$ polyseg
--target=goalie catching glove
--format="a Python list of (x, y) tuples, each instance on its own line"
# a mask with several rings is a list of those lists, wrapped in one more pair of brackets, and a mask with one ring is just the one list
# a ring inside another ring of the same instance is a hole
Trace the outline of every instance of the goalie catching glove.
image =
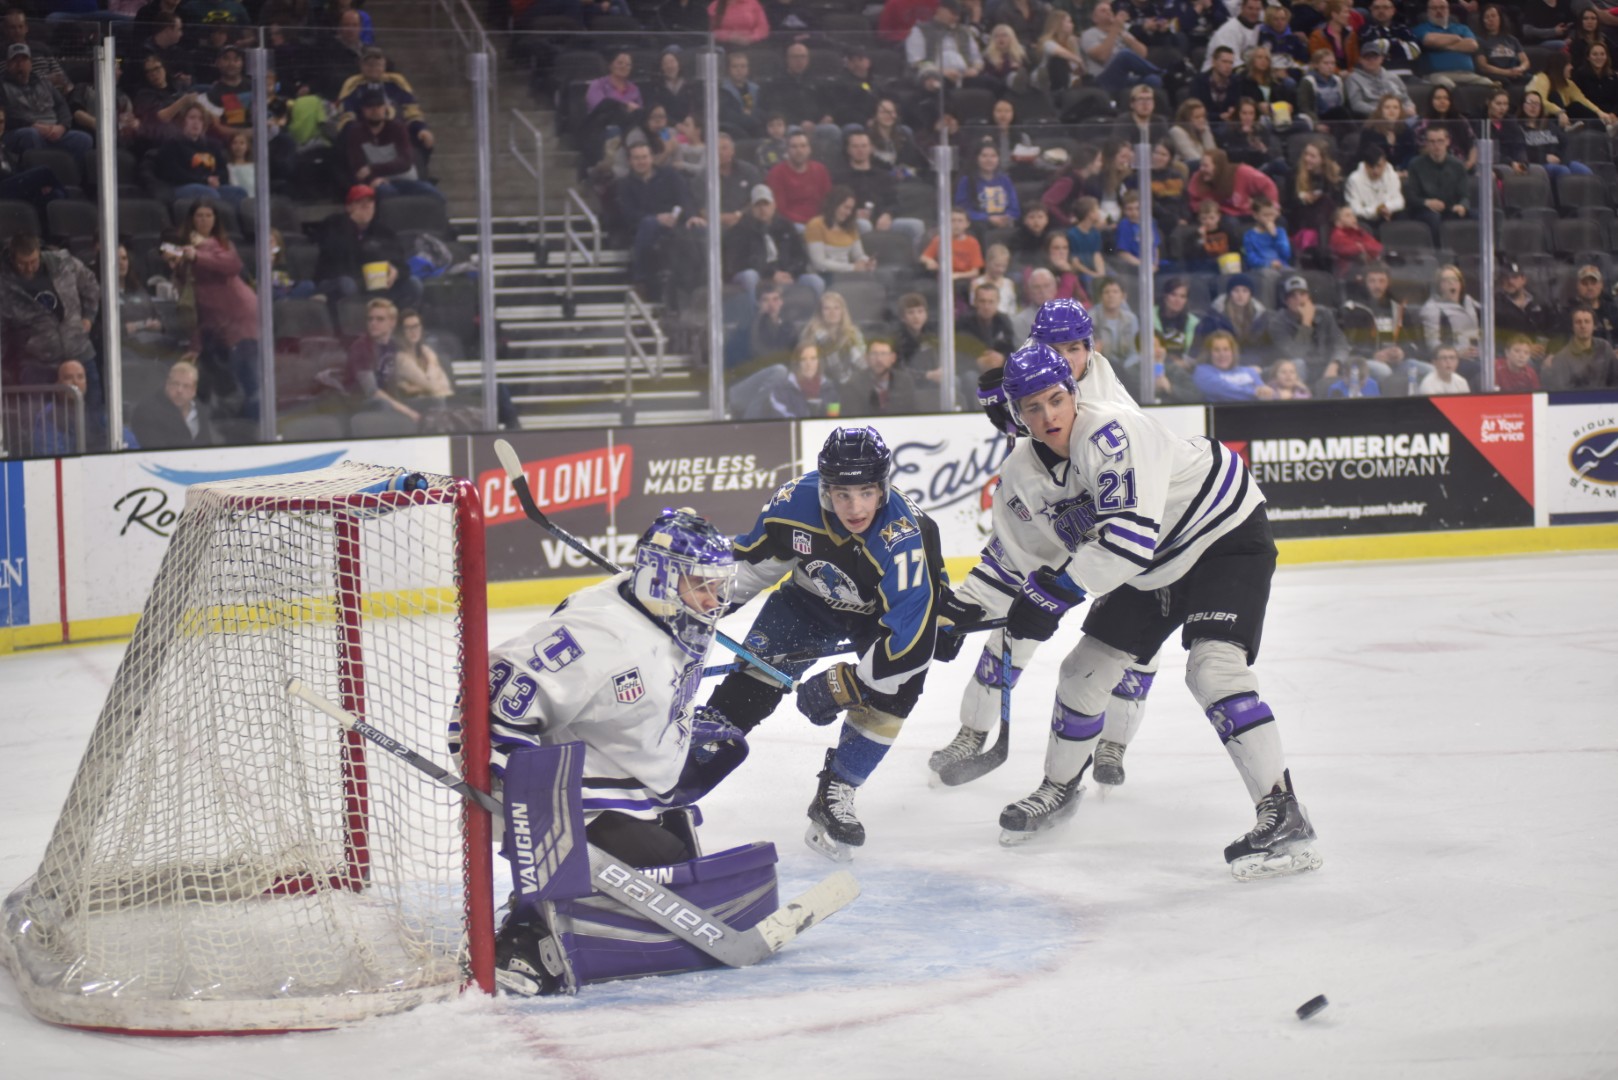
[(845, 662), (839, 662), (827, 670), (803, 681), (797, 691), (797, 707), (814, 725), (823, 726), (831, 724), (843, 710), (863, 705), (867, 691), (858, 680), (855, 667)]
[(1026, 578), (1019, 593), (1008, 611), (1006, 629), (1011, 637), (1047, 641), (1054, 635), (1063, 614), (1084, 600), (1085, 591), (1063, 573), (1049, 567), (1041, 567)]
[(941, 587), (937, 604), (937, 629), (934, 648), (934, 658), (945, 663), (954, 660), (959, 654), (964, 643), (964, 634), (956, 632), (954, 628), (979, 621), (986, 615), (985, 609), (979, 605), (961, 600), (949, 589)]
[(722, 749), (742, 747), (745, 753), (746, 742), (744, 733), (727, 719), (719, 710), (706, 705), (695, 706), (693, 711), (689, 752), (691, 760), (700, 765), (707, 765)]

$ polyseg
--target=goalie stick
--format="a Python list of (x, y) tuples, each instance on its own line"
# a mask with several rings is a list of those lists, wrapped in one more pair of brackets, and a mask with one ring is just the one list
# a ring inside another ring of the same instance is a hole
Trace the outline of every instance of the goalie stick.
[[(764, 658), (769, 664), (776, 664), (823, 659), (854, 651), (855, 645), (851, 642), (841, 642), (827, 650), (808, 649), (773, 655)], [(998, 618), (961, 625), (947, 627), (948, 632), (959, 635), (1002, 628), (1005, 624), (1005, 618)], [(703, 671), (704, 678), (747, 670), (747, 664), (739, 661), (726, 664), (707, 666)]]
[[(518, 455), (508, 441), (501, 439), (494, 443), (495, 451), (527, 517), (549, 532), (561, 542), (598, 566), (614, 574), (623, 573), (623, 568), (600, 554), (579, 538), (550, 520), (538, 506), (534, 499)], [(794, 680), (738, 642), (721, 632), (715, 632), (715, 643), (735, 654), (746, 664), (755, 668), (790, 692), (795, 688)]]
[(1010, 636), (1004, 635), (1000, 659), (1000, 725), (996, 741), (993, 746), (974, 756), (946, 764), (937, 774), (945, 786), (957, 786), (976, 780), (1007, 761), (1009, 750), (1011, 677), (1012, 670)]
[[(769, 957), (802, 932), (849, 905), (861, 892), (857, 881), (847, 870), (834, 873), (772, 912), (748, 930), (737, 930), (717, 915), (686, 900), (675, 892), (591, 844), (588, 850), (592, 876), (600, 890), (637, 915), (655, 923), (730, 967), (751, 966)], [(456, 778), (454, 774), (351, 713), (294, 677), (285, 684), (286, 693), (332, 718), (345, 729), (357, 733), (395, 757), (465, 797), (490, 814), (503, 830), (503, 807), (499, 799)]]

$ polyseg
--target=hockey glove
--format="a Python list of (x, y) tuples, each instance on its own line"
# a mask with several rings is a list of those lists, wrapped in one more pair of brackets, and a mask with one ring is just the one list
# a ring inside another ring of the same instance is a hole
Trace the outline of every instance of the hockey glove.
[(940, 588), (937, 606), (937, 616), (934, 655), (935, 660), (946, 662), (954, 660), (958, 655), (964, 643), (964, 635), (954, 631), (956, 627), (981, 620), (985, 614), (985, 609), (978, 605), (960, 600), (949, 588)]
[(745, 734), (734, 725), (717, 709), (704, 705), (695, 707), (692, 718), (690, 744), (690, 755), (692, 760), (699, 764), (706, 764), (711, 761), (724, 745), (746, 745)]
[(1026, 578), (1020, 592), (1008, 611), (1006, 629), (1011, 637), (1044, 641), (1053, 637), (1063, 613), (1084, 600), (1084, 592), (1059, 572), (1049, 567), (1041, 567)]
[(1004, 371), (1003, 367), (982, 372), (979, 377), (978, 394), (979, 404), (996, 430), (1013, 438), (1019, 434), (1019, 430), (1013, 418), (1002, 384)]
[(802, 682), (797, 691), (797, 707), (814, 724), (820, 726), (831, 724), (841, 711), (860, 705), (864, 702), (863, 690), (857, 678), (855, 667), (843, 661)]

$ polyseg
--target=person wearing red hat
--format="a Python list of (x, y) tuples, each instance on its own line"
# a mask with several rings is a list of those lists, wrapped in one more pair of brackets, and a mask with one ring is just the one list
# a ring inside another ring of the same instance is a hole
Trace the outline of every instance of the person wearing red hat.
[(402, 308), (418, 306), (422, 292), (422, 284), (411, 276), (405, 251), (393, 231), (375, 220), (377, 196), (375, 189), (365, 184), (355, 184), (347, 192), (344, 211), (329, 216), (322, 225), (315, 277), (319, 290), (334, 303), (341, 298), (362, 295), (389, 299)]

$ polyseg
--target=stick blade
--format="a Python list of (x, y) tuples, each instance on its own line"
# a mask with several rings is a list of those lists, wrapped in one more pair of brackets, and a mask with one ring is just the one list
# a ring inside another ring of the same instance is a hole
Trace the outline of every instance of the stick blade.
[(514, 479), (523, 476), (521, 460), (510, 443), (504, 439), (497, 439), (494, 444), (494, 448), (496, 455), (509, 478)]
[(788, 942), (806, 930), (841, 910), (860, 895), (860, 886), (851, 872), (845, 870), (834, 873), (779, 908), (755, 926), (771, 953), (777, 952)]
[(959, 786), (980, 778), (1006, 762), (1009, 751), (1009, 724), (1003, 722), (995, 744), (983, 752), (972, 757), (949, 763), (939, 770), (936, 774), (944, 786)]

